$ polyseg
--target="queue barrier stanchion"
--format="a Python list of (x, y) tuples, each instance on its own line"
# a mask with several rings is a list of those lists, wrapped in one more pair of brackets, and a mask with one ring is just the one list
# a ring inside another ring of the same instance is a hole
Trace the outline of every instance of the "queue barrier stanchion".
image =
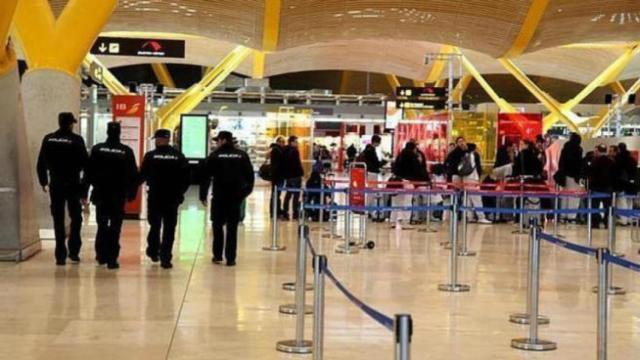
[(539, 286), (540, 258), (540, 240), (538, 236), (538, 228), (535, 218), (531, 232), (532, 251), (531, 258), (531, 272), (530, 276), (531, 282), (531, 290), (529, 291), (530, 299), (529, 298), (530, 305), (529, 328), (528, 337), (524, 338), (516, 338), (511, 341), (511, 347), (521, 350), (530, 351), (547, 351), (557, 349), (557, 344), (551, 341), (540, 339), (538, 335), (539, 301)]
[(278, 203), (279, 193), (278, 186), (274, 185), (272, 188), (273, 193), (272, 198), (272, 204), (271, 231), (271, 245), (263, 247), (263, 251), (281, 251), (286, 250), (286, 247), (278, 244), (279, 230), (278, 212), (278, 208), (277, 203)]
[[(608, 229), (607, 248), (610, 255), (620, 257), (624, 257), (624, 254), (618, 253), (617, 254), (615, 250), (616, 246), (616, 223), (615, 216), (616, 214), (614, 210), (615, 192), (612, 196), (612, 204), (608, 210)], [(613, 279), (613, 271), (612, 267), (608, 264), (609, 268), (607, 271), (608, 279), (608, 295), (625, 295), (627, 291), (623, 288), (618, 286), (614, 286)], [(599, 293), (599, 285), (593, 288), (593, 293)]]
[[(587, 214), (587, 240), (588, 246), (592, 247), (593, 234), (592, 223), (593, 225), (592, 218), (592, 213), (590, 210)], [(591, 190), (588, 190), (587, 195), (587, 209), (591, 210), (592, 208), (592, 201)]]
[(554, 204), (554, 209), (553, 220), (554, 218), (553, 235), (555, 237), (562, 237), (564, 236), (558, 234), (559, 219), (559, 215), (558, 211), (560, 207), (560, 201), (559, 188), (557, 184), (555, 189)]
[[(299, 210), (298, 221), (298, 228), (301, 229), (305, 228), (307, 232), (307, 235), (305, 235), (299, 232), (299, 237), (302, 236), (308, 236), (308, 227), (305, 227), (304, 216), (305, 212), (304, 211), (304, 201), (303, 201)], [(298, 283), (297, 278), (295, 282), (286, 282), (282, 284), (283, 290), (290, 291), (296, 291), (296, 287)], [(288, 314), (295, 314), (295, 307), (292, 305), (286, 305), (287, 313)], [(313, 290), (313, 285), (305, 282), (305, 290), (308, 291)]]
[(597, 253), (598, 269), (598, 294), (597, 339), (597, 360), (607, 360), (608, 316), (608, 299), (609, 291), (605, 290), (610, 288), (609, 278), (610, 266), (607, 256), (609, 253), (609, 249), (605, 248), (599, 248)]
[(395, 314), (394, 331), (396, 348), (395, 355), (395, 360), (411, 360), (411, 345), (413, 330), (413, 324), (411, 315), (407, 314)]
[[(532, 289), (533, 271), (533, 263), (532, 259), (534, 251), (534, 240), (533, 242), (534, 232), (538, 231), (536, 222), (532, 222), (530, 230), (531, 235), (530, 237), (528, 255), (527, 288), (526, 309), (526, 313), (518, 313), (510, 315), (509, 321), (517, 324), (526, 325), (530, 324), (530, 319), (532, 312), (531, 293)], [(537, 325), (545, 325), (550, 323), (550, 319), (548, 317), (538, 314), (537, 321)], [(533, 221), (536, 219), (530, 219)]]
[[(338, 211), (334, 210), (329, 210), (329, 233), (322, 236), (325, 238), (338, 239), (341, 237), (338, 233)], [(336, 203), (336, 195), (335, 197), (336, 192), (335, 181), (332, 181), (330, 187), (331, 191), (330, 196), (331, 207)]]
[[(431, 218), (432, 214), (431, 210), (427, 210), (425, 223), (426, 223), (425, 227), (423, 229), (419, 229), (418, 232), (434, 233), (438, 231), (437, 230), (432, 228), (431, 225)], [(427, 196), (427, 206), (430, 208), (432, 204), (432, 200), (431, 197), (432, 193), (428, 191)]]
[[(309, 289), (306, 283), (306, 239), (309, 235), (309, 228), (305, 225), (300, 225), (298, 231), (298, 243), (296, 259), (296, 282), (293, 284), (295, 293), (295, 304), (284, 304), (279, 307), (279, 312), (288, 315), (296, 315), (298, 320), (306, 314), (311, 314), (313, 311), (312, 307), (305, 304), (305, 290)], [(298, 286), (298, 284), (305, 284), (305, 286)], [(287, 284), (283, 284), (284, 288)], [(300, 321), (304, 322), (304, 318)]]
[(439, 290), (445, 292), (466, 292), (470, 291), (470, 286), (465, 284), (458, 284), (458, 264), (457, 260), (458, 254), (457, 248), (458, 226), (458, 212), (457, 195), (453, 195), (453, 203), (451, 211), (450, 234), (450, 238), (451, 248), (449, 260), (449, 283), (441, 284), (438, 287)]
[[(467, 233), (468, 217), (468, 211), (464, 209), (461, 213), (463, 217), (462, 220), (462, 239), (460, 249), (457, 255), (465, 257), (468, 256), (476, 256), (476, 252), (468, 250), (467, 241), (468, 231)], [(463, 207), (465, 208), (469, 206), (468, 193), (466, 189), (463, 192)]]
[[(527, 234), (527, 231), (525, 231), (524, 226), (524, 213), (520, 212), (518, 216), (519, 220), (518, 221), (518, 229), (513, 231), (514, 232), (511, 233), (520, 235), (523, 234)], [(520, 176), (520, 193), (518, 197), (520, 206), (520, 209), (524, 209), (524, 178)], [(516, 202), (517, 201), (514, 201), (514, 206)]]
[(313, 257), (314, 280), (314, 285), (315, 289), (314, 296), (313, 336), (313, 360), (323, 360), (324, 335), (324, 321), (325, 299), (325, 273), (327, 266), (327, 257), (324, 255), (317, 255)]

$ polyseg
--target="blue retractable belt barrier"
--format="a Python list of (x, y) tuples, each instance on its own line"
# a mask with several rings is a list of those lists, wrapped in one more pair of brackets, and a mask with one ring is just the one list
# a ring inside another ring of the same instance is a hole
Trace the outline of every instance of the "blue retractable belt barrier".
[(448, 206), (379, 206), (359, 206), (337, 205), (306, 204), (305, 204), (303, 209), (313, 210), (322, 209), (330, 211), (345, 211), (352, 210), (350, 211), (369, 212), (392, 211), (443, 211), (448, 210), (452, 207)]
[[(587, 198), (589, 197), (587, 193), (574, 194), (572, 193), (552, 193), (546, 192), (524, 191), (507, 191), (499, 192), (493, 191), (471, 190), (472, 191), (467, 190), (468, 195), (491, 197), (515, 198), (520, 196), (532, 198), (544, 198), (548, 199), (563, 198)], [(610, 198), (611, 194), (601, 193), (591, 193), (591, 199)]]
[(635, 218), (640, 217), (640, 209), (622, 209), (614, 208), (614, 214), (617, 215), (625, 217), (631, 217)]
[(366, 304), (359, 299), (354, 296), (334, 275), (328, 267), (325, 271), (325, 273), (327, 276), (334, 284), (353, 304), (359, 308), (366, 314), (370, 317), (388, 330), (394, 332), (394, 321), (391, 317), (387, 316), (371, 307)]
[(323, 188), (296, 188), (282, 187), (278, 187), (278, 191), (283, 192), (293, 192), (316, 193), (346, 193), (348, 189), (344, 188), (337, 189), (327, 188), (321, 189)]
[(470, 211), (490, 213), (509, 214), (541, 215), (548, 214), (576, 214), (603, 213), (607, 211), (606, 209), (560, 209), (556, 210), (552, 209), (530, 209), (526, 208), (522, 209), (504, 208), (496, 208), (474, 207), (461, 206), (459, 209), (462, 211)]
[(633, 271), (640, 272), (640, 264), (635, 263), (624, 259), (619, 257), (608, 254), (604, 254), (604, 256), (605, 260), (622, 267), (629, 269)]
[(544, 240), (567, 249), (580, 253), (591, 256), (595, 256), (597, 254), (597, 250), (593, 248), (572, 243), (542, 232), (539, 232), (538, 235), (540, 239)]

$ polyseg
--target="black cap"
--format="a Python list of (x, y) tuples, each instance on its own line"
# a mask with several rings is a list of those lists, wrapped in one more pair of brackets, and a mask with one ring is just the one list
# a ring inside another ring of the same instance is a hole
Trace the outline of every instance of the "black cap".
[(214, 141), (225, 140), (229, 141), (227, 142), (232, 142), (233, 140), (233, 135), (231, 132), (227, 131), (220, 131), (217, 135), (217, 136), (213, 138)]
[(171, 138), (171, 134), (170, 130), (166, 129), (159, 129), (155, 131), (154, 138), (170, 139)]
[(77, 120), (76, 120), (74, 115), (70, 112), (61, 112), (63, 113), (59, 113), (58, 122), (59, 122), (59, 126), (65, 128), (74, 123), (77, 123)]
[(112, 121), (107, 124), (107, 135), (110, 137), (119, 137), (121, 133), (121, 126), (120, 122), (118, 122)]

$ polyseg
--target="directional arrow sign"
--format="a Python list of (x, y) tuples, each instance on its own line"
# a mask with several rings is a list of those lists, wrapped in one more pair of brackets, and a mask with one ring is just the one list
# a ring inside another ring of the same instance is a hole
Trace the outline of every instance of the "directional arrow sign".
[(98, 49), (101, 53), (103, 53), (107, 50), (107, 46), (106, 48), (105, 43), (101, 43), (101, 44)]

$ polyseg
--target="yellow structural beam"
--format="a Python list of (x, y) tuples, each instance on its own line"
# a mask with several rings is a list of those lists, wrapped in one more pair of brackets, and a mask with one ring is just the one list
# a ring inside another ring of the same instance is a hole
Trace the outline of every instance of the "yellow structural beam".
[(420, 80), (414, 80), (416, 79), (412, 80), (412, 82), (414, 87), (420, 87), (424, 86), (424, 82)]
[(595, 125), (589, 133), (589, 137), (593, 137), (595, 133), (601, 129), (611, 117), (616, 110), (621, 107), (628, 103), (629, 97), (633, 94), (637, 93), (640, 89), (640, 79), (638, 79), (633, 85), (620, 96), (615, 103), (610, 106), (604, 114), (601, 112)]
[(455, 103), (456, 102), (461, 103), (462, 101), (463, 96), (467, 89), (473, 79), (473, 76), (469, 75), (464, 75), (458, 82), (453, 90), (452, 96)]
[(179, 123), (181, 114), (190, 112), (194, 109), (232, 72), (254, 51), (243, 46), (238, 46), (221, 60), (220, 63), (206, 73), (201, 81), (191, 87), (170, 102), (159, 109), (156, 114), (159, 127), (171, 129), (175, 128)]
[[(431, 68), (424, 81), (427, 83), (434, 83), (441, 80), (442, 74), (447, 64), (447, 60), (443, 58), (441, 60), (440, 58), (432, 61)], [(443, 45), (440, 50), (440, 54), (448, 54), (453, 51), (453, 47), (449, 45)]]
[(253, 72), (252, 77), (255, 79), (264, 79), (266, 53), (261, 51), (260, 51), (255, 50), (253, 54)]
[(617, 94), (619, 95), (623, 95), (626, 91), (624, 87), (619, 80), (610, 84), (609, 83), (610, 88)]
[[(564, 111), (569, 111), (586, 99), (589, 95), (599, 87), (606, 85), (615, 81), (619, 75), (635, 57), (640, 51), (640, 46), (635, 45), (629, 48), (603, 71), (580, 92), (572, 99), (561, 105), (561, 109)], [(558, 114), (553, 112), (544, 118), (544, 128), (547, 129), (557, 122), (559, 118)]]
[(541, 20), (546, 10), (550, 0), (532, 0), (530, 7), (520, 30), (510, 49), (502, 57), (511, 58), (521, 55), (527, 48), (536, 31)]
[[(339, 92), (341, 94), (347, 94), (349, 87), (351, 81), (352, 73), (351, 71), (346, 71), (346, 70), (342, 72), (342, 73)], [(395, 91), (395, 90), (396, 89), (392, 90)]]
[(281, 0), (265, 0), (264, 16), (263, 21), (263, 32), (262, 51), (271, 52), (277, 50), (280, 28), (281, 6)]
[(164, 86), (168, 88), (176, 88), (175, 83), (166, 65), (167, 64), (159, 63), (152, 63), (151, 65), (154, 73), (159, 82)]
[(392, 93), (395, 94), (396, 88), (401, 86), (401, 85), (396, 75), (390, 74), (386, 74), (386, 78), (388, 83), (392, 90)]
[(75, 76), (85, 56), (117, 5), (118, 0), (102, 0), (98, 1), (76, 0), (70, 0), (56, 21), (48, 1), (44, 0), (23, 0), (18, 3), (15, 16), (15, 33), (20, 42), (30, 70), (47, 68), (62, 71)]
[(111, 94), (118, 95), (130, 95), (129, 89), (122, 84), (95, 56), (91, 54), (87, 54), (83, 61), (82, 65), (85, 71), (90, 74), (93, 79), (101, 83), (109, 90)]
[(465, 70), (467, 72), (473, 77), (491, 98), (496, 104), (499, 108), (501, 112), (510, 113), (514, 113), (518, 112), (514, 107), (505, 100), (498, 95), (475, 67), (459, 49), (455, 47), (454, 53), (460, 54), (462, 63)]
[(510, 60), (505, 58), (498, 59), (498, 60), (508, 72), (514, 76), (527, 90), (551, 112), (555, 114), (573, 131), (578, 132), (579, 130), (577, 124), (581, 122), (582, 119), (572, 112), (568, 110), (562, 109), (562, 105), (542, 90), (532, 81)]
[(17, 63), (15, 53), (8, 43), (9, 37), (9, 30), (13, 20), (18, 0), (1, 0), (0, 3), (0, 75), (4, 74), (15, 67)]

